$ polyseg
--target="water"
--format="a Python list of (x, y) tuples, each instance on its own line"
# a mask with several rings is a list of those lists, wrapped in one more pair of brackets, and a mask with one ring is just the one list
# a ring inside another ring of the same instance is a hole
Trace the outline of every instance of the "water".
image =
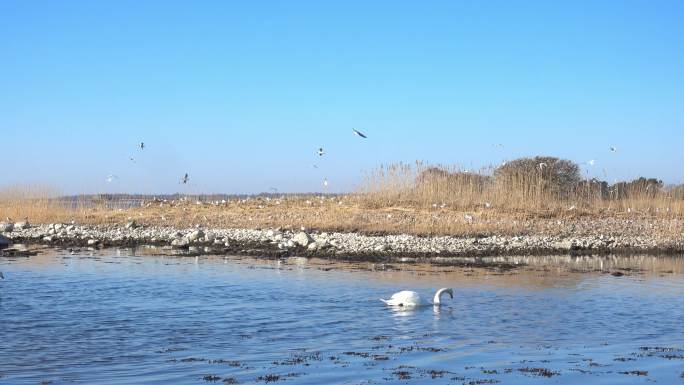
[[(343, 264), (297, 258), (279, 262), (237, 257), (190, 257), (150, 255), (144, 250), (109, 250), (72, 255), (55, 251), (28, 258), (0, 258), (0, 269), (7, 278), (0, 282), (0, 384), (189, 384), (196, 383), (379, 384), (400, 383), (469, 384), (527, 384), (544, 383), (581, 384), (684, 383), (684, 257), (568, 257), (511, 259), (530, 266), (512, 271), (420, 266), (386, 266), (367, 264)], [(414, 289), (427, 296), (442, 286), (454, 287), (455, 297), (439, 310), (428, 307), (409, 312), (392, 311), (377, 300), (402, 289)], [(607, 274), (616, 270), (627, 274), (621, 277)]]

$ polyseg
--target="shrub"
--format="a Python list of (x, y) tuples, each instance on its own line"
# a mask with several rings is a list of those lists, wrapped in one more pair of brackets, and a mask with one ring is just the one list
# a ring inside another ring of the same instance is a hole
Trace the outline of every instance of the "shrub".
[(572, 161), (548, 156), (537, 156), (533, 158), (522, 158), (511, 161), (495, 169), (494, 174), (496, 182), (512, 192), (521, 193), (525, 196), (546, 196), (550, 195), (557, 198), (567, 198), (576, 188), (581, 179), (579, 166)]

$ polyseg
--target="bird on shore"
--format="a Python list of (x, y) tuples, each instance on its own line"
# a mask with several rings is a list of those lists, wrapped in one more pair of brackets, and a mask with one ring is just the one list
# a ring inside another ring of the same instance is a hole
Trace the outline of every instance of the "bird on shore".
[(139, 146), (141, 150), (144, 150), (145, 146), (144, 142), (141, 142)]
[(384, 299), (379, 299), (389, 306), (406, 307), (410, 308), (429, 305), (440, 306), (441, 304), (441, 296), (446, 292), (453, 300), (453, 290), (450, 288), (440, 288), (435, 294), (432, 302), (428, 302), (422, 299), (418, 293), (414, 291), (401, 291), (393, 294), (391, 298), (386, 300)]
[(358, 136), (362, 138), (367, 138), (367, 136), (361, 132), (356, 129), (353, 128), (353, 133)]
[(182, 185), (183, 184), (187, 184), (189, 180), (189, 176), (188, 173), (185, 173), (181, 180)]
[(323, 156), (325, 153), (323, 148), (321, 147), (320, 147), (317, 152), (317, 153), (319, 156)]
[(542, 162), (538, 164), (539, 169), (542, 170), (545, 168), (543, 167), (547, 167), (547, 164), (544, 162)]

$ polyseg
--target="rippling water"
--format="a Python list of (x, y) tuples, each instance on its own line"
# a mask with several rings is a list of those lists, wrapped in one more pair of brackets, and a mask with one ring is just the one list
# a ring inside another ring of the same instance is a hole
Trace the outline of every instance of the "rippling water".
[[(0, 269), (7, 279), (0, 281), (0, 384), (76, 383), (83, 384), (293, 383), (381, 384), (390, 383), (478, 384), (580, 383), (607, 384), (659, 382), (665, 384), (684, 383), (684, 257), (559, 257), (510, 259), (529, 266), (511, 271), (466, 268), (356, 264), (349, 265), (297, 258), (279, 262), (235, 257), (196, 257), (141, 255), (129, 250), (109, 250), (77, 254), (54, 252), (28, 258), (0, 258)], [(431, 307), (400, 313), (387, 308), (378, 299), (403, 289), (414, 289), (427, 296), (443, 285), (455, 288), (455, 298), (437, 311)]]

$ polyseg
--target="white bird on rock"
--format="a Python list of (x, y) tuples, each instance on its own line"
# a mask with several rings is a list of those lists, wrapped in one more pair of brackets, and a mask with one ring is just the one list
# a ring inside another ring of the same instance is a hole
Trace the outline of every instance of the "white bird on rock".
[(441, 296), (446, 292), (453, 300), (453, 290), (450, 288), (440, 288), (435, 294), (432, 303), (423, 300), (417, 292), (411, 291), (401, 291), (394, 294), (389, 300), (382, 299), (380, 300), (389, 306), (406, 307), (414, 307), (430, 305), (439, 306), (441, 305)]

